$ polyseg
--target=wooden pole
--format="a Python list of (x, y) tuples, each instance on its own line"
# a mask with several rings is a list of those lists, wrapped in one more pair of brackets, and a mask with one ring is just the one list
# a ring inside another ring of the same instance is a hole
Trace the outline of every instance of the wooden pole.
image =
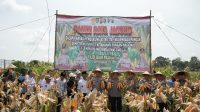
[(57, 44), (56, 40), (57, 36), (57, 20), (58, 10), (56, 10), (56, 17), (55, 30), (55, 44), (54, 57), (54, 70), (56, 68), (55, 64), (57, 63), (55, 63), (56, 59), (56, 48)]
[(151, 64), (152, 60), (152, 52), (151, 39), (151, 19), (152, 15), (151, 14), (151, 9), (150, 11), (150, 74), (152, 71), (152, 62)]
[(6, 69), (6, 60), (4, 58), (4, 69)]

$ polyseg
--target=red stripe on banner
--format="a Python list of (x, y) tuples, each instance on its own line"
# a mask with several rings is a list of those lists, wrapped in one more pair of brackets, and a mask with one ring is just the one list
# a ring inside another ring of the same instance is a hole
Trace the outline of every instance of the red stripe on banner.
[[(80, 17), (94, 17), (94, 16), (74, 16), (74, 15), (62, 15), (62, 14), (57, 14), (57, 16), (58, 18), (70, 18), (70, 19), (73, 19), (73, 18), (80, 18)], [(121, 17), (121, 18), (129, 18), (129, 19), (150, 19), (151, 18), (151, 16), (143, 16), (143, 17), (122, 17), (122, 16), (118, 16), (118, 17)], [(110, 17), (117, 17), (117, 16), (110, 16)], [(99, 16), (99, 17), (104, 17), (104, 16)], [(95, 17), (98, 17), (98, 16), (95, 16)], [(105, 17), (107, 17), (106, 15)]]
[(144, 16), (142, 17), (121, 17), (123, 18), (136, 19), (150, 19), (152, 17), (150, 16)]
[(71, 19), (75, 18), (86, 17), (84, 16), (78, 16), (66, 15), (57, 14), (57, 17), (60, 18), (70, 18)]

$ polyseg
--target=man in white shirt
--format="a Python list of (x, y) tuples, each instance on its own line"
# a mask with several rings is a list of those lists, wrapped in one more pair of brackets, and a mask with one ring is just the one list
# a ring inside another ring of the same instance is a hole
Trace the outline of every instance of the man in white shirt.
[(70, 97), (70, 95), (73, 99), (75, 91), (77, 91), (77, 86), (76, 88), (77, 83), (75, 79), (76, 78), (76, 74), (72, 73), (69, 74), (69, 79), (67, 83), (67, 96)]
[(45, 75), (45, 78), (42, 84), (41, 85), (41, 90), (44, 91), (48, 91), (52, 89), (53, 85), (54, 84), (49, 83), (51, 82), (51, 78), (50, 75)]
[(82, 77), (84, 77), (80, 79), (78, 83), (78, 89), (80, 92), (81, 90), (84, 95), (85, 97), (90, 91), (91, 93), (91, 88), (87, 88), (86, 86), (88, 73), (85, 71), (82, 72)]
[(35, 74), (32, 70), (29, 70), (28, 72), (28, 76), (27, 74), (25, 79), (26, 81), (28, 86), (27, 89), (27, 93), (28, 99), (30, 97), (34, 90), (35, 85), (36, 83), (34, 78)]
[[(53, 76), (53, 70), (48, 70), (47, 73), (48, 76), (49, 74), (50, 78), (50, 83), (51, 85), (55, 85), (55, 81), (56, 81), (54, 77)], [(43, 84), (44, 82), (45, 84), (45, 78), (41, 79), (40, 79), (39, 83), (41, 87)]]

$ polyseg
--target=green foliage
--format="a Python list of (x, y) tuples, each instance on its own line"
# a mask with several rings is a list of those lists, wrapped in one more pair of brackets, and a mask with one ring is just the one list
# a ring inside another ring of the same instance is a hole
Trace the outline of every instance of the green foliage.
[(196, 71), (200, 70), (200, 60), (196, 57), (191, 57), (189, 64), (190, 70), (192, 71)]
[(36, 74), (40, 75), (41, 74), (44, 72), (45, 72), (50, 69), (53, 69), (53, 64), (51, 63), (43, 62), (35, 61), (36, 60), (32, 61), (26, 64), (26, 68), (28, 69), (32, 69), (35, 73), (36, 71)]
[(19, 61), (14, 61), (13, 63), (16, 67), (17, 65), (16, 72), (20, 72), (21, 70), (21, 68), (25, 68), (26, 66), (25, 62)]
[(170, 65), (170, 61), (171, 62), (169, 58), (165, 58), (165, 57), (160, 56), (158, 57), (154, 60), (154, 63), (155, 67), (164, 67)]
[(200, 79), (200, 72), (190, 72), (191, 78), (191, 80), (195, 80), (193, 81), (198, 80)]
[[(166, 76), (168, 79), (171, 78), (172, 74), (175, 72), (176, 72), (176, 70), (174, 71), (172, 67), (173, 66), (167, 66), (165, 67), (158, 67), (154, 69), (157, 71), (161, 71), (165, 76), (166, 74)], [(196, 81), (194, 80), (199, 80), (200, 78), (200, 72), (193, 72), (189, 70), (189, 67), (185, 67), (187, 68), (183, 71), (186, 71), (190, 73), (190, 76), (191, 80)]]
[(169, 66), (172, 66), (173, 70), (176, 71), (184, 71), (182, 70), (191, 71), (196, 71), (196, 72), (200, 71), (200, 60), (196, 57), (191, 57), (190, 61), (182, 61), (181, 58), (177, 58), (172, 60), (172, 61), (168, 58), (167, 58), (161, 56), (157, 57), (155, 60), (151, 61), (153, 62), (152, 64), (154, 65), (151, 65), (155, 68), (161, 68)]
[(182, 61), (181, 58), (177, 58), (173, 60), (172, 61), (172, 65), (174, 70), (183, 70), (188, 66), (189, 62), (187, 61)]
[(163, 67), (159, 67), (155, 68), (156, 71), (160, 71), (161, 72), (168, 78), (172, 77), (171, 76), (174, 72), (172, 68), (172, 66), (167, 66)]
[(49, 63), (41, 61), (35, 60), (30, 61), (29, 63), (27, 63), (20, 61), (16, 61), (12, 63), (16, 66), (17, 66), (16, 70), (15, 71), (20, 73), (22, 68), (26, 68), (28, 70), (33, 70), (36, 74), (35, 79), (36, 77), (36, 81), (39, 77), (39, 76), (47, 72), (47, 70), (52, 69), (53, 69), (53, 64), (51, 63)]

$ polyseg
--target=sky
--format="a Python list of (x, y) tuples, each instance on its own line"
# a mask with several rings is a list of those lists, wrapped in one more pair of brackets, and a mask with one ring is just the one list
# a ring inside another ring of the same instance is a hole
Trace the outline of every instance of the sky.
[[(52, 63), (54, 60), (55, 26), (55, 14), (57, 9), (59, 14), (75, 15), (88, 16), (147, 16), (150, 14), (150, 10), (152, 10), (152, 16), (154, 16), (154, 19), (152, 19), (152, 59), (154, 59), (158, 56), (169, 57), (167, 58), (174, 59), (179, 57), (183, 60), (189, 60), (193, 56), (197, 56), (200, 60), (200, 43), (195, 42), (188, 38), (158, 22), (157, 22), (168, 37), (169, 39), (180, 54), (180, 55), (174, 49), (167, 40), (166, 38), (156, 25), (154, 20), (158, 20), (177, 29), (182, 32), (199, 41), (200, 41), (200, 34), (199, 30), (200, 22), (200, 13), (199, 15), (200, 7), (200, 0), (48, 0), (49, 14), (50, 15), (51, 27), (49, 28), (49, 22), (48, 18), (35, 22), (18, 27), (7, 30), (1, 30), (2, 29), (31, 21), (42, 18), (47, 17), (48, 15), (46, 0), (0, 0), (0, 42), (0, 59), (15, 60), (20, 60), (24, 61), (37, 60), (48, 61), (48, 55), (49, 37), (50, 39), (50, 53), (49, 58)], [(50, 29), (50, 38), (49, 35), (49, 31)]]

